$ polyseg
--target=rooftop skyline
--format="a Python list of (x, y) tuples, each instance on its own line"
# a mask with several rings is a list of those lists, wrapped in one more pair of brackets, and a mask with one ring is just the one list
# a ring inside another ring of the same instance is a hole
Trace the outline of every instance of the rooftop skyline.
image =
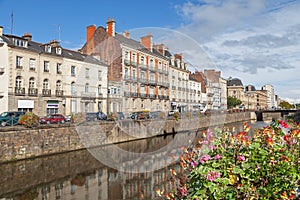
[[(45, 43), (53, 39), (60, 40), (63, 47), (76, 50), (82, 47), (85, 42), (87, 25), (105, 26), (108, 17), (114, 18), (116, 22), (116, 32), (121, 33), (125, 30), (129, 31), (135, 40), (151, 31), (155, 43), (165, 43), (172, 50), (182, 53), (187, 62), (191, 64), (191, 70), (202, 70), (208, 66), (221, 71), (224, 78), (236, 77), (242, 80), (245, 85), (251, 84), (258, 88), (265, 84), (273, 84), (276, 93), (282, 98), (292, 102), (300, 100), (300, 80), (298, 76), (300, 72), (300, 23), (299, 19), (300, 0), (252, 0), (248, 2), (236, 0), (199, 0), (183, 1), (177, 0), (155, 1), (116, 1), (112, 3), (107, 1), (91, 1), (87, 2), (77, 1), (68, 2), (55, 0), (51, 1), (41, 1), (37, 2), (31, 1), (21, 2), (14, 0), (10, 1), (0, 0), (0, 25), (4, 27), (4, 33), (21, 36), (26, 32), (31, 32), (34, 41)], [(201, 57), (204, 53), (206, 57), (206, 62)]]

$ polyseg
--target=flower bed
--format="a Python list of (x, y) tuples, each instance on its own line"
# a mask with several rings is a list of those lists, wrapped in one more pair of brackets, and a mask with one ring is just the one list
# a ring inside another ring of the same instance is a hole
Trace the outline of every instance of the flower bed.
[(283, 121), (279, 120), (264, 128), (256, 131), (253, 137), (248, 136), (248, 132), (250, 128), (249, 124), (244, 123), (244, 131), (234, 135), (234, 130), (224, 129), (218, 129), (213, 132), (209, 130), (202, 133), (202, 137), (197, 144), (184, 149), (184, 153), (180, 157), (180, 165), (183, 170), (181, 174), (175, 172), (175, 170), (171, 169), (171, 175), (172, 191), (163, 192), (159, 188), (157, 191), (158, 195), (165, 199), (269, 199), (295, 199), (299, 195), (300, 181), (300, 126), (296, 124), (292, 123), (287, 124)]

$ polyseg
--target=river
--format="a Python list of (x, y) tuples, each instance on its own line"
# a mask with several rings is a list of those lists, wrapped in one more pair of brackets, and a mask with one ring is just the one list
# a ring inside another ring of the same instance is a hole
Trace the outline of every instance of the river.
[[(168, 178), (170, 173), (169, 168), (179, 169), (178, 158), (182, 151), (182, 147), (196, 140), (200, 134), (196, 133), (179, 133), (179, 134), (156, 137), (129, 142), (117, 144), (96, 148), (65, 153), (8, 163), (0, 165), (0, 200), (28, 200), (33, 199), (52, 200), (110, 200), (153, 199), (157, 198), (156, 189), (169, 190)], [(267, 125), (263, 122), (250, 122), (252, 130)], [(238, 131), (242, 129), (242, 123), (226, 125), (231, 128), (235, 126)]]

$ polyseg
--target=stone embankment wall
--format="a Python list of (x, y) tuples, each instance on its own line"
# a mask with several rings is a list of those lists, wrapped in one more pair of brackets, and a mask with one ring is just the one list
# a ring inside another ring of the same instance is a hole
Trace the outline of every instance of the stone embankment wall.
[(250, 112), (240, 112), (242, 113), (222, 114), (175, 120), (165, 119), (167, 120), (157, 120), (135, 121), (129, 120), (113, 122), (91, 122), (79, 125), (75, 124), (52, 125), (42, 126), (34, 128), (12, 127), (0, 128), (0, 162), (14, 161), (17, 160), (66, 152), (105, 145), (153, 137), (165, 134), (172, 134), (182, 132), (191, 131), (212, 126), (220, 125), (254, 119)]

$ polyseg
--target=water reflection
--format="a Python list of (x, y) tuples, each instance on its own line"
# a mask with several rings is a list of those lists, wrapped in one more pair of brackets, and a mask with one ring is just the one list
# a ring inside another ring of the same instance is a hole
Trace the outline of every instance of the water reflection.
[[(15, 163), (9, 163), (0, 165), (0, 197), (4, 200), (15, 199), (19, 200), (35, 199), (50, 200), (54, 199), (77, 200), (90, 200), (99, 199), (103, 200), (134, 199), (155, 199), (157, 196), (155, 192), (157, 188), (169, 190), (171, 185), (168, 182), (170, 167), (179, 171), (179, 165), (176, 164), (177, 159), (181, 152), (180, 146), (173, 146), (162, 151), (156, 151), (166, 146), (174, 140), (174, 135), (169, 135), (164, 137), (156, 137), (149, 139), (119, 144), (118, 147), (132, 153), (127, 158), (117, 159), (121, 170), (110, 168), (104, 165), (91, 155), (88, 151), (84, 150), (27, 160), (19, 161)], [(193, 137), (196, 142), (198, 135), (195, 133), (183, 133), (178, 135), (178, 139), (184, 139)], [(147, 157), (137, 158), (133, 156), (135, 152), (147, 153)], [(238, 132), (242, 129), (241, 124), (230, 124), (229, 127), (235, 126)], [(110, 152), (110, 146), (101, 147), (101, 151)], [(262, 123), (254, 123), (251, 127), (260, 127), (266, 125)], [(115, 155), (111, 152), (111, 157), (117, 157), (120, 155)], [(157, 170), (152, 170), (154, 165)]]

